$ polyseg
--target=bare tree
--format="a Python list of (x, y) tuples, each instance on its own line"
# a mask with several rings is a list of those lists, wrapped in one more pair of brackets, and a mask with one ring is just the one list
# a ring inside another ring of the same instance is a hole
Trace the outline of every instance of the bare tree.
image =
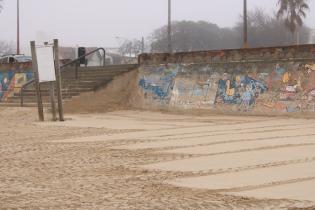
[(120, 52), (122, 56), (136, 57), (137, 55), (141, 53), (142, 49), (142, 41), (137, 39), (133, 39), (135, 40), (126, 40), (121, 44), (119, 48), (119, 52)]
[[(240, 19), (233, 28), (221, 28), (215, 24), (203, 21), (196, 22), (190, 21), (173, 22), (172, 39), (173, 48), (174, 52), (187, 51), (210, 50), (218, 49), (241, 48), (243, 45), (243, 17), (240, 15)], [(278, 20), (276, 14), (270, 15), (261, 9), (256, 9), (256, 10), (248, 12), (248, 44), (252, 47), (264, 47), (290, 45), (294, 40), (290, 32), (286, 27), (281, 20)], [(168, 52), (167, 43), (167, 26), (163, 26), (153, 32), (149, 38), (151, 45), (151, 52)], [(310, 29), (305, 26), (300, 26), (300, 43), (308, 43)]]
[(284, 22), (286, 27), (291, 31), (292, 35), (295, 35), (296, 43), (299, 44), (299, 30), (300, 28), (303, 24), (303, 20), (306, 16), (306, 11), (310, 9), (307, 3), (307, 0), (280, 0), (278, 1), (279, 9), (277, 15), (277, 19), (282, 19)]
[[(252, 47), (261, 47), (283, 45), (290, 45), (294, 42), (294, 38), (291, 33), (283, 23), (282, 20), (277, 19), (277, 14), (271, 16), (261, 9), (257, 9), (249, 12), (248, 17), (248, 21), (249, 45)], [(310, 29), (305, 26), (300, 26), (300, 43), (307, 43), (309, 35)], [(237, 34), (241, 34), (243, 29), (242, 19), (241, 18), (234, 29), (238, 31)], [(241, 40), (241, 37), (238, 38)]]
[(13, 42), (10, 42), (0, 41), (0, 56), (10, 54), (14, 54), (15, 50), (15, 46)]
[(0, 13), (2, 11), (3, 7), (2, 5), (3, 1), (4, 0), (0, 0)]
[[(180, 21), (172, 23), (172, 47), (174, 52), (187, 51), (206, 50), (210, 49), (233, 48), (240, 47), (241, 43), (240, 44), (236, 38), (235, 33), (232, 28), (221, 28), (215, 24), (204, 21), (195, 22), (193, 21)], [(153, 32), (149, 38), (151, 42), (151, 52), (168, 52), (168, 47), (167, 26), (163, 26)]]

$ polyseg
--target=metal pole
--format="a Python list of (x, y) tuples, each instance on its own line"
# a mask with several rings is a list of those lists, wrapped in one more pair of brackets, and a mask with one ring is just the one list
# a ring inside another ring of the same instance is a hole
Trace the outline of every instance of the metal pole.
[(171, 30), (172, 30), (171, 25), (171, 0), (168, 0), (168, 52), (171, 53), (172, 53), (173, 49), (172, 51), (172, 45)]
[(17, 0), (17, 49), (16, 53), (19, 54), (20, 54), (20, 17), (19, 0)]
[(62, 93), (61, 76), (60, 69), (59, 52), (59, 46), (58, 39), (54, 39), (54, 49), (55, 65), (56, 83), (57, 94), (58, 98), (58, 105), (59, 117), (59, 121), (64, 121), (63, 103), (62, 102)]
[(38, 108), (39, 119), (40, 121), (44, 121), (44, 117), (43, 106), (41, 94), (40, 89), (39, 77), (38, 72), (38, 68), (37, 57), (36, 52), (35, 41), (31, 41), (31, 45), (32, 61), (32, 67), (35, 79), (35, 84), (37, 100)]
[(243, 38), (244, 38), (243, 42), (243, 46), (244, 48), (248, 48), (248, 23), (247, 8), (247, 0), (244, 0), (244, 12), (243, 19), (244, 17), (243, 24), (244, 24), (243, 29)]
[(144, 37), (142, 37), (141, 48), (141, 53), (145, 53), (144, 52), (145, 45), (144, 47), (145, 44), (144, 41)]
[(106, 65), (106, 53), (105, 49), (101, 50), (103, 51), (103, 67), (107, 66)]

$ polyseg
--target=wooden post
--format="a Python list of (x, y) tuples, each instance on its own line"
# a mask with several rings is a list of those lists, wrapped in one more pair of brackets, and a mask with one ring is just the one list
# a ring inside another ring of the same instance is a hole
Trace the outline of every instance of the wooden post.
[(31, 41), (31, 45), (32, 61), (32, 65), (35, 81), (35, 85), (37, 100), (38, 109), (39, 119), (40, 121), (44, 121), (44, 117), (43, 106), (41, 94), (40, 89), (39, 79), (38, 68), (37, 58), (35, 45), (35, 41)]
[(62, 94), (61, 77), (60, 67), (59, 54), (59, 46), (58, 39), (54, 39), (54, 53), (55, 65), (56, 83), (56, 87), (58, 99), (58, 105), (59, 117), (59, 121), (64, 121), (63, 103), (62, 102)]
[(50, 82), (49, 83), (50, 94), (50, 98), (52, 113), (52, 120), (55, 121), (57, 120), (56, 113), (55, 95), (54, 86), (54, 82), (52, 81)]

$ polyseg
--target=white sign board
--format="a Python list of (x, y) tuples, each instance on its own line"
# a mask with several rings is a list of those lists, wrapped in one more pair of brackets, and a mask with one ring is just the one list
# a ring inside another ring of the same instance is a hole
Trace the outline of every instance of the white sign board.
[(56, 81), (55, 72), (54, 59), (53, 50), (53, 46), (49, 45), (45, 46), (38, 46), (36, 47), (36, 51), (38, 67), (39, 82), (43, 82)]

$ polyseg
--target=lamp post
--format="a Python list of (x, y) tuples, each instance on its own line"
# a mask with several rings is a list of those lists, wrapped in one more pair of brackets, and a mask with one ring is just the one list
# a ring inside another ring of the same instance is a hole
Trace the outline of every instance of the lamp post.
[(171, 0), (168, 0), (168, 52), (171, 53), (172, 53), (173, 49), (172, 51), (172, 45), (171, 30), (172, 30), (171, 25)]
[(248, 48), (248, 23), (247, 8), (247, 0), (244, 0), (244, 10), (243, 19), (244, 17), (243, 24), (244, 24), (243, 27), (243, 46), (244, 48)]
[(145, 44), (144, 37), (142, 37), (141, 44), (141, 53), (144, 53)]
[(19, 7), (19, 0), (17, 0), (17, 47), (16, 54), (20, 54), (20, 16), (19, 12), (20, 14)]

